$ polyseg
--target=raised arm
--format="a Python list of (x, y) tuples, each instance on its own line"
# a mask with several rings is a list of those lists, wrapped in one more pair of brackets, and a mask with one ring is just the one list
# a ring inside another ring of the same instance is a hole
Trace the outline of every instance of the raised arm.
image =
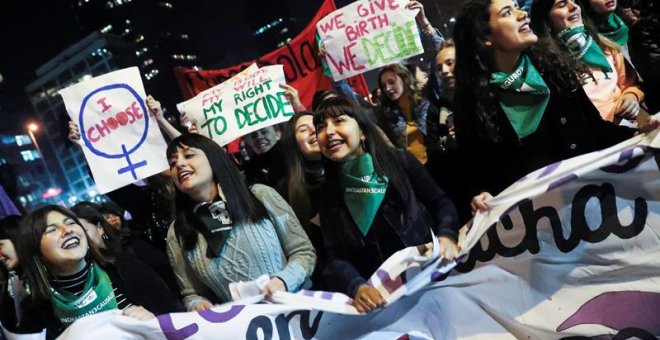
[(181, 132), (171, 125), (168, 120), (164, 117), (164, 113), (160, 102), (158, 101), (150, 95), (146, 99), (146, 104), (149, 111), (151, 115), (155, 117), (157, 121), (159, 126), (161, 127), (168, 137), (171, 140), (181, 135)]

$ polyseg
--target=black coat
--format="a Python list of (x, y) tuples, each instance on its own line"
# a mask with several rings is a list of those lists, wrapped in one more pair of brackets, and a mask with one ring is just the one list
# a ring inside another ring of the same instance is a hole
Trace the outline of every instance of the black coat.
[(436, 184), (426, 170), (415, 157), (406, 152), (402, 158), (414, 195), (408, 202), (402, 202), (393, 186), (389, 186), (368, 234), (363, 236), (351, 216), (344, 202), (336, 174), (329, 175), (321, 191), (326, 197), (319, 208), (323, 241), (331, 274), (330, 280), (336, 288), (352, 296), (358, 287), (366, 282), (368, 277), (393, 253), (406, 247), (423, 244), (431, 241), (430, 227), (437, 236), (446, 236), (456, 239), (459, 226), (457, 214), (453, 204)]
[(646, 103), (651, 114), (660, 111), (660, 79), (660, 13), (656, 12), (642, 18), (632, 26), (629, 32), (628, 46), (631, 59), (637, 71), (643, 80), (642, 87), (643, 91), (648, 94), (645, 98)]
[(468, 178), (470, 197), (484, 191), (495, 195), (527, 174), (544, 166), (566, 159), (605, 148), (632, 137), (636, 130), (604, 121), (581, 87), (569, 93), (562, 93), (547, 80), (551, 95), (548, 105), (536, 131), (523, 139), (519, 139), (503, 110), (498, 104), (495, 124), (500, 127), (502, 141), (495, 143), (487, 139), (475, 138), (467, 138), (461, 131), (468, 128), (462, 118), (465, 113), (455, 112), (459, 152), (463, 159), (465, 174)]
[(25, 297), (21, 303), (21, 311), (22, 313), (20, 325), (18, 322), (13, 298), (9, 294), (7, 281), (0, 283), (0, 291), (2, 296), (0, 296), (0, 322), (2, 322), (3, 327), (13, 333), (21, 334), (38, 333), (42, 331), (45, 327), (43, 317), (37, 308), (33, 304), (29, 295)]

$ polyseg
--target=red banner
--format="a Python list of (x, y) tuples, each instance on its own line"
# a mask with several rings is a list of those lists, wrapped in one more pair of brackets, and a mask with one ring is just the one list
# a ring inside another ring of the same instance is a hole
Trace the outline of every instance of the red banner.
[[(261, 67), (266, 65), (283, 64), (287, 82), (299, 91), (301, 101), (306, 107), (311, 108), (311, 104), (314, 93), (320, 90), (331, 89), (331, 79), (324, 76), (315, 37), (317, 22), (325, 16), (334, 11), (336, 7), (333, 0), (325, 0), (314, 17), (304, 30), (287, 44), (253, 61), (249, 61), (232, 67), (221, 69), (200, 71), (182, 68), (175, 68), (175, 74), (184, 97), (188, 99), (206, 89), (221, 83), (235, 75), (255, 62)], [(369, 90), (362, 74), (348, 79), (352, 87), (361, 95), (367, 97)]]

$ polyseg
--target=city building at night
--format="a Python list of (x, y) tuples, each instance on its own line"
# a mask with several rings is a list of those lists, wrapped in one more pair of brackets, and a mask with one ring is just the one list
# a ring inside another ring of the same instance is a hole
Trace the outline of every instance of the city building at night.
[(127, 43), (133, 44), (134, 48), (133, 52), (136, 58), (134, 65), (129, 66), (138, 66), (142, 75), (146, 91), (162, 102), (166, 108), (172, 107), (183, 99), (172, 70), (176, 67), (195, 67), (199, 64), (198, 55), (192, 51), (189, 32), (185, 27), (185, 22), (181, 17), (181, 12), (185, 10), (183, 1), (171, 0), (164, 1), (152, 0), (109, 0), (105, 1), (73, 0), (73, 6), (79, 26), (83, 33), (88, 33), (97, 31), (118, 36)]
[(14, 204), (19, 204), (26, 209), (30, 209), (48, 203), (56, 203), (62, 190), (54, 184), (50, 177), (50, 173), (43, 160), (39, 151), (28, 134), (19, 134), (17, 135), (0, 135), (0, 183), (11, 196), (15, 200)]

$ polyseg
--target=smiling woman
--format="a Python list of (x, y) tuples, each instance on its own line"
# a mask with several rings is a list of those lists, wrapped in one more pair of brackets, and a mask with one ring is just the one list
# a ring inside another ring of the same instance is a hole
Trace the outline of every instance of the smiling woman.
[(323, 102), (314, 116), (320, 151), (327, 160), (326, 164), (327, 174), (325, 184), (318, 190), (323, 199), (318, 202), (322, 236), (333, 284), (354, 299), (352, 304), (361, 312), (367, 312), (383, 305), (383, 299), (379, 292), (368, 284), (367, 280), (386, 259), (399, 250), (432, 241), (430, 229), (437, 235), (441, 246), (441, 253), (445, 258), (452, 259), (458, 254), (457, 238), (458, 220), (454, 206), (416, 158), (410, 154), (398, 151), (386, 142), (374, 124), (366, 118), (365, 113), (344, 98), (331, 98)]
[(170, 142), (167, 152), (170, 162), (171, 175), (177, 190), (175, 200), (177, 216), (168, 233), (167, 240), (169, 258), (176, 275), (186, 307), (190, 310), (205, 310), (211, 308), (213, 302), (226, 302), (232, 299), (228, 285), (233, 282), (254, 280), (263, 275), (268, 275), (270, 279), (263, 292), (269, 294), (278, 291), (295, 291), (311, 285), (309, 279), (317, 259), (314, 249), (292, 210), (280, 195), (272, 188), (257, 184), (249, 187), (231, 159), (218, 144), (207, 138), (196, 134), (185, 134)]
[(75, 321), (86, 316), (113, 309), (121, 309), (125, 315), (141, 320), (151, 319), (156, 314), (181, 311), (181, 307), (162, 281), (143, 263), (128, 259), (117, 260), (104, 257), (100, 252), (95, 243), (91, 242), (78, 218), (69, 210), (60, 206), (46, 206), (31, 213), (24, 218), (19, 234), (19, 258), (23, 258), (22, 265), (31, 288), (35, 305), (41, 306), (49, 337), (54, 337)]
[(464, 6), (457, 20), (454, 33), (456, 48), (456, 125), (459, 149), (466, 157), (471, 183), (468, 189), (473, 194), (472, 209), (487, 210), (486, 201), (490, 192), (497, 193), (531, 171), (555, 162), (610, 146), (631, 137), (635, 130), (604, 122), (582, 88), (579, 75), (589, 72), (585, 66), (555, 44), (537, 44), (538, 37), (530, 28), (528, 15), (512, 0), (472, 0)]

